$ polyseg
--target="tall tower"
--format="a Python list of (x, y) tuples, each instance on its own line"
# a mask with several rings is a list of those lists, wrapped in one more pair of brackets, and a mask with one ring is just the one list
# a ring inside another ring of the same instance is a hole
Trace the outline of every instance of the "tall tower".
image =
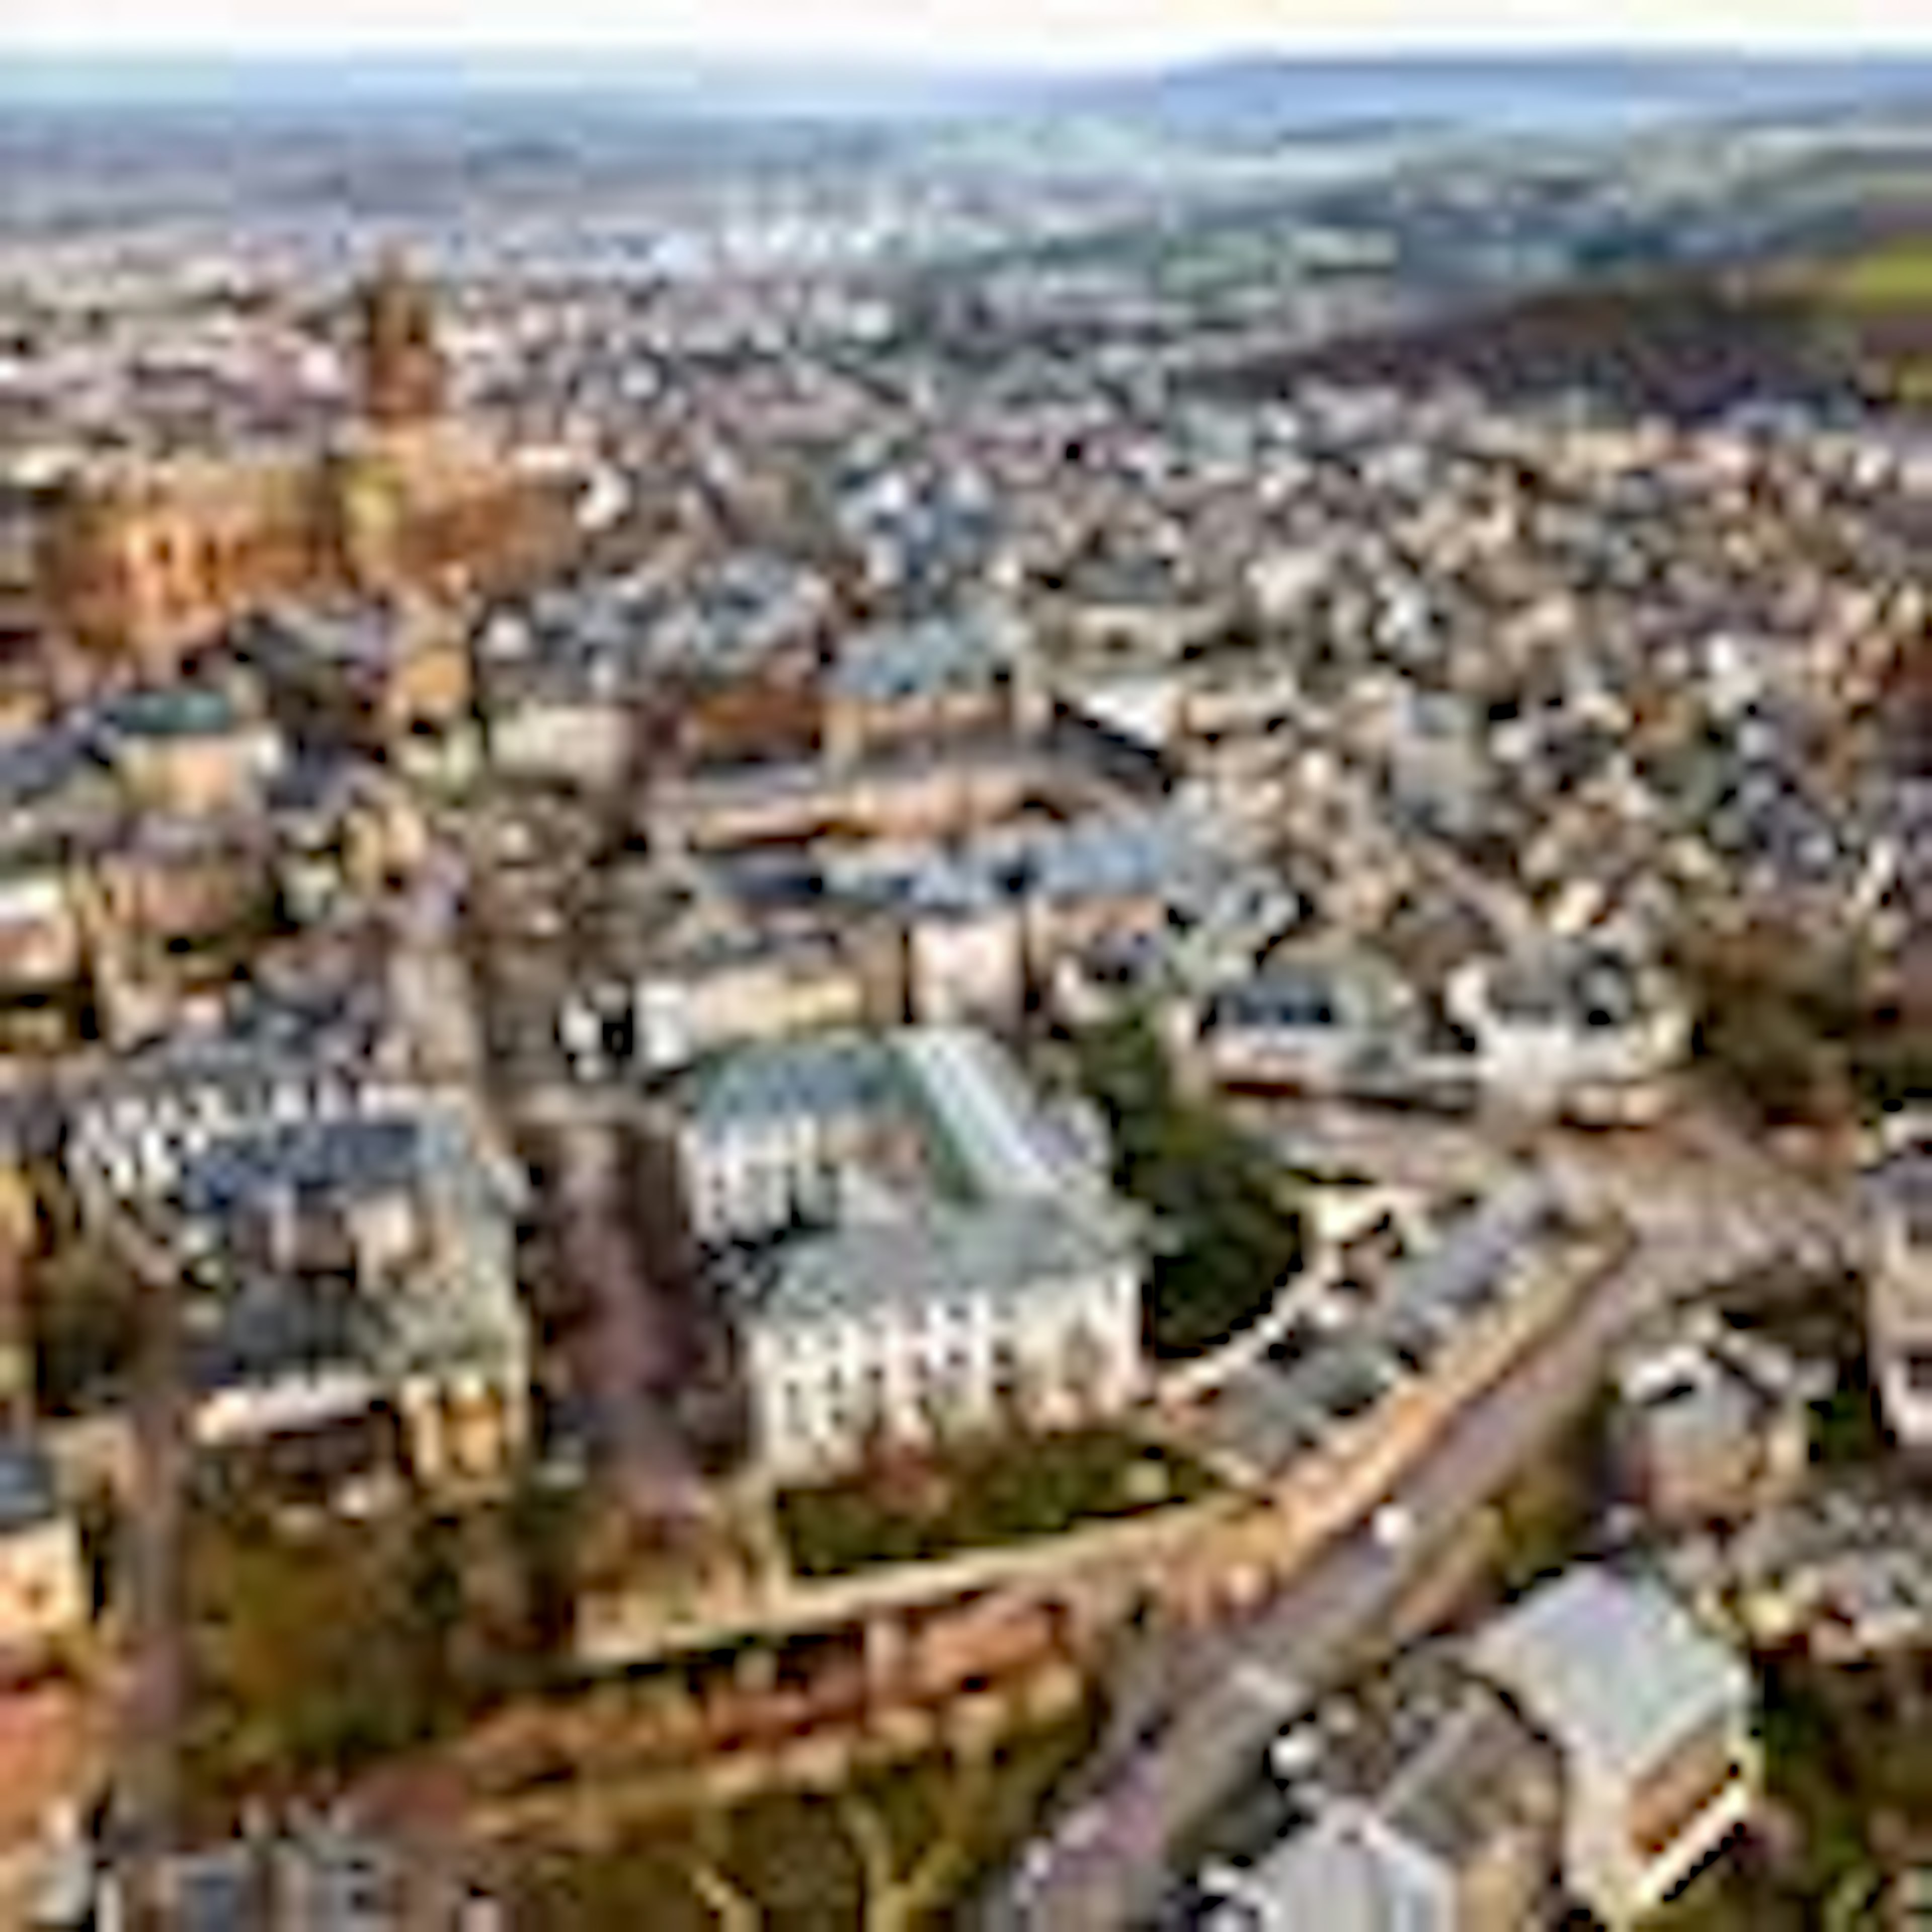
[(381, 427), (399, 426), (433, 419), (444, 411), (448, 369), (437, 342), (434, 299), (428, 286), (411, 274), (398, 256), (388, 255), (359, 292), (357, 301), (363, 406), (368, 421)]

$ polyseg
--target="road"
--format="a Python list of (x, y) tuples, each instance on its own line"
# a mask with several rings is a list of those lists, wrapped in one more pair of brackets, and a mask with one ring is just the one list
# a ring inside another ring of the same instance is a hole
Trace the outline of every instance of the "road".
[(1854, 1237), (1832, 1202), (1810, 1192), (1720, 1127), (1697, 1124), (1691, 1143), (1617, 1150), (1560, 1148), (1549, 1163), (1559, 1183), (1600, 1206), (1617, 1206), (1637, 1238), (1635, 1246), (1589, 1291), (1575, 1316), (1461, 1413), (1393, 1494), (1423, 1532), (1399, 1550), (1383, 1547), (1363, 1525), (1332, 1542), (1244, 1626), (1166, 1642), (1084, 1786), (1075, 1804), (986, 1906), (982, 1922), (994, 1932), (1115, 1932), (1154, 1911), (1168, 1881), (1166, 1851), (1248, 1773), (1304, 1688), (1328, 1682), (1365, 1635), (1382, 1626), (1430, 1559), (1589, 1402), (1617, 1342), (1644, 1316), (1791, 1253), (1826, 1263)]
[(700, 1481), (673, 1418), (678, 1392), (689, 1367), (673, 1311), (643, 1265), (626, 1202), (624, 1150), (617, 1129), (579, 1122), (560, 1130), (560, 1178), (558, 1219), (566, 1270), (584, 1291), (593, 1308), (577, 1353), (581, 1382), (595, 1405), (601, 1447), (610, 1460), (620, 1491), (639, 1526), (649, 1529), (693, 1517), (700, 1508)]
[(160, 1922), (162, 1866), (175, 1849), (178, 1821), (179, 1753), (185, 1708), (186, 1648), (182, 1569), (190, 1452), (186, 1390), (182, 1362), (179, 1266), (94, 1183), (80, 1187), (83, 1215), (134, 1275), (142, 1291), (141, 1341), (131, 1411), (136, 1448), (135, 1481), (127, 1541), (132, 1631), (114, 1786), (118, 1825), (126, 1834), (134, 1869), (132, 1919), (136, 1928)]

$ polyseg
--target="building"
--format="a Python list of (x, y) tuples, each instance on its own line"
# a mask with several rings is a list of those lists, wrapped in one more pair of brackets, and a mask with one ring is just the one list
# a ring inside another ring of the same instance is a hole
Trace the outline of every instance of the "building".
[(102, 707), (99, 725), (106, 757), (133, 804), (144, 810), (193, 817), (237, 808), (260, 809), (269, 783), (283, 764), (286, 748), (273, 722), (249, 712), (232, 692), (218, 688), (190, 686), (125, 694)]
[(1681, 1525), (1742, 1521), (1792, 1492), (1804, 1479), (1809, 1467), (1812, 1397), (1829, 1393), (1828, 1367), (1826, 1383), (1763, 1340), (1722, 1330), (1708, 1335), (1688, 1334), (1634, 1353), (1620, 1366), (1612, 1431), (1620, 1490), (1654, 1522)]
[(1580, 1118), (1640, 1120), (1655, 1099), (1656, 1084), (1681, 1063), (1690, 1037), (1690, 1015), (1655, 973), (1611, 947), (1572, 940), (1550, 946), (1541, 956), (1522, 959), (1472, 959), (1450, 977), (1444, 1001), (1450, 1014), (1474, 1038), (1480, 1076), (1490, 1090), (1512, 1106), (1537, 1112), (1566, 1112)]
[[(1291, 1785), (1289, 1801), (1301, 1808), (1302, 1822), (1246, 1869), (1228, 1874), (1205, 1923), (1252, 1932), (1517, 1932), (1546, 1921), (1557, 1882), (1562, 1807), (1562, 1774), (1556, 1754), (1487, 1686), (1464, 1683), (1437, 1709), (1419, 1705), (1397, 1714), (1406, 1740), (1382, 1763), (1350, 1764), (1342, 1754), (1324, 1756), (1306, 1781)], [(1382, 1756), (1381, 1738), (1368, 1755)]]
[(942, 1435), (986, 1430), (1010, 1420), (1049, 1428), (1118, 1412), (1142, 1390), (1142, 1253), (1129, 1233), (1035, 1198), (968, 1205), (930, 1204), (782, 1244), (728, 1272), (760, 1462), (772, 1475), (802, 1474), (854, 1462), (874, 1443), (919, 1444)]
[(15, 1437), (0, 1441), (0, 1664), (14, 1669), (42, 1662), (50, 1648), (85, 1627), (89, 1615), (89, 1589), (76, 1524), (57, 1495), (50, 1465), (36, 1447)]
[(386, 1404), (399, 1417), (411, 1465), (432, 1486), (490, 1482), (520, 1448), (528, 1433), (529, 1336), (514, 1277), (517, 1184), (456, 1108), (434, 1105), (382, 1117), (317, 1118), (218, 1138), (188, 1157), (176, 1192), (183, 1248), (219, 1276), (218, 1318), (208, 1336), (196, 1435), (204, 1444), (266, 1444), (291, 1432), (355, 1430), (373, 1407)]
[(880, 1439), (918, 1442), (946, 1428), (984, 1428), (1012, 1414), (1046, 1425), (1120, 1409), (1141, 1392), (1143, 1256), (1138, 1229), (1095, 1166), (1090, 1136), (1044, 1106), (988, 1036), (964, 1028), (912, 1027), (883, 1034), (838, 1033), (746, 1048), (688, 1076), (677, 1109), (675, 1149), (692, 1233), (711, 1253), (739, 1339), (758, 1458), (769, 1471), (786, 1474), (848, 1463)]
[[(278, 1817), (254, 1811), (232, 1839), (171, 1855), (160, 1872), (169, 1924), (182, 1932), (496, 1932), (506, 1922), (496, 1903), (440, 1862), (412, 1858), (406, 1843), (380, 1834), (340, 1805), (322, 1811), (295, 1806)], [(33, 1923), (46, 1932), (77, 1932), (124, 1922), (134, 1882), (128, 1868), (77, 1831), (50, 1848), (43, 1862), (46, 1876)]]
[(1277, 954), (1255, 974), (1214, 990), (1201, 1001), (1194, 1020), (1193, 1056), (1211, 1078), (1228, 1084), (1283, 1086), (1322, 1092), (1346, 1091), (1372, 1068), (1390, 1062), (1413, 1042), (1412, 1003), (1396, 974), (1367, 953), (1335, 947), (1303, 946)]
[(1017, 624), (1006, 614), (974, 610), (902, 628), (874, 627), (844, 639), (826, 682), (824, 734), (827, 757), (844, 761), (886, 746), (942, 748), (948, 740), (975, 734), (1030, 730), (1042, 720), (1039, 700), (1029, 688)]
[(1567, 1888), (1614, 1932), (1632, 1925), (1684, 1882), (1752, 1813), (1760, 1771), (1754, 1732), (1754, 1680), (1747, 1662), (1700, 1627), (1662, 1584), (1589, 1562), (1543, 1586), (1486, 1627), (1474, 1641), (1470, 1660), (1561, 1753), (1565, 1788), (1562, 1871)]
[(282, 600), (512, 581), (565, 554), (572, 518), (553, 487), (539, 485), (478, 430), (444, 416), (445, 386), (431, 296), (392, 260), (358, 292), (357, 317), (362, 368), (362, 414), (328, 448), (118, 461), (80, 471), (69, 479), (43, 522), (38, 546), (38, 594), (48, 631), (100, 658), (160, 674), (236, 620)]
[(1209, 1932), (1294, 1932), (1318, 1924), (1327, 1932), (1378, 1932), (1382, 1928), (1400, 1926), (1407, 1932), (1462, 1932), (1456, 1912), (1454, 1874), (1420, 1846), (1412, 1844), (1372, 1806), (1352, 1798), (1325, 1801), (1315, 1822), (1288, 1838), (1210, 1910), (1203, 1921)]
[(910, 1027), (880, 1034), (839, 1031), (760, 1043), (728, 1054), (687, 1075), (676, 1104), (677, 1149), (688, 1218), (700, 1243), (754, 1239), (838, 1214), (843, 1189), (860, 1170), (916, 1192), (974, 1198), (1022, 1196), (1102, 1198), (1106, 1192), (1076, 1135), (1039, 1102), (1014, 1064), (988, 1035), (964, 1027)]
[(1872, 1174), (1867, 1190), (1876, 1226), (1878, 1256), (1870, 1278), (1868, 1317), (1869, 1344), (1883, 1420), (1894, 1437), (1908, 1448), (1920, 1449), (1932, 1443), (1932, 1148), (1922, 1144), (1901, 1148)]
[(50, 856), (43, 862), (26, 861), (0, 877), (0, 1002), (44, 999), (52, 991), (72, 985), (80, 976), (83, 964), (83, 934), (73, 894), (58, 862)]

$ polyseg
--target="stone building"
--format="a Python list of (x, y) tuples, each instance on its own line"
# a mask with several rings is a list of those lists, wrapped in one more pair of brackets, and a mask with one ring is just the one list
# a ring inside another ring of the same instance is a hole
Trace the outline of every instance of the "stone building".
[(44, 626), (54, 640), (102, 660), (158, 674), (235, 620), (281, 601), (426, 590), (449, 596), (515, 582), (565, 554), (574, 519), (558, 486), (536, 482), (488, 435), (446, 412), (446, 377), (430, 292), (392, 260), (385, 262), (358, 295), (361, 410), (327, 446), (118, 460), (77, 472), (64, 482), (40, 521), (34, 571)]

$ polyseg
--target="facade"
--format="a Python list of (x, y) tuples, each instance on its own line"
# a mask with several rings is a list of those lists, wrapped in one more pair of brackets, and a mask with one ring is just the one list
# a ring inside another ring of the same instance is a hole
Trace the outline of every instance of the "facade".
[(1562, 1756), (1565, 1786), (1563, 1865), (1566, 1886), (1614, 1932), (1636, 1924), (1695, 1870), (1752, 1813), (1760, 1778), (1759, 1749), (1753, 1735), (1755, 1684), (1748, 1663), (1702, 1628), (1662, 1585), (1591, 1562), (1541, 1586), (1482, 1630), (1472, 1648), (1473, 1666), (1510, 1697), (1526, 1720), (1551, 1741)]
[(838, 937), (816, 934), (702, 944), (651, 968), (639, 977), (632, 1008), (638, 1058), (650, 1071), (683, 1067), (703, 1055), (824, 1029), (854, 1026), (885, 1010), (881, 993), (891, 974), (862, 934)]
[(1871, 1178), (1869, 1192), (1877, 1237), (1877, 1264), (1870, 1276), (1868, 1330), (1874, 1372), (1885, 1424), (1901, 1444), (1917, 1450), (1932, 1444), (1932, 1150), (1919, 1145), (1900, 1151)]
[(760, 1464), (778, 1478), (850, 1465), (877, 1443), (919, 1444), (946, 1434), (984, 1430), (1009, 1419), (1048, 1427), (1118, 1412), (1142, 1389), (1142, 1256), (1130, 1238), (1040, 1201), (1010, 1201), (980, 1205), (922, 1207), (901, 1218), (854, 1222), (785, 1245), (754, 1261), (731, 1280)]
[(915, 1169), (923, 1153), (911, 1093), (892, 1048), (871, 1034), (841, 1032), (769, 1042), (731, 1052), (689, 1077), (679, 1111), (677, 1150), (686, 1214), (693, 1236), (701, 1244), (765, 1238), (794, 1225), (836, 1217), (842, 1176), (856, 1169)]
[(914, 1016), (923, 1024), (939, 1024), (978, 1021), (1010, 1024), (1017, 1021), (1023, 1010), (1028, 975), (1024, 922), (1018, 910), (995, 898), (934, 908), (908, 916), (908, 991)]

